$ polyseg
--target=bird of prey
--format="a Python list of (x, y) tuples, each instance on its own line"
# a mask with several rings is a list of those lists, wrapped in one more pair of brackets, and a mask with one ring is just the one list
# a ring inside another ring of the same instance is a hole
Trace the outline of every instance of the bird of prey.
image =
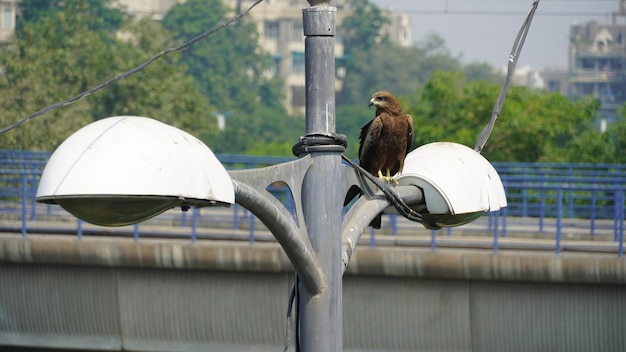
[[(362, 127), (359, 138), (360, 144), (358, 153), (360, 166), (373, 175), (383, 179), (387, 182), (397, 184), (397, 181), (392, 177), (397, 173), (401, 173), (403, 169), (405, 158), (411, 146), (413, 137), (413, 124), (412, 117), (408, 114), (404, 114), (396, 98), (390, 93), (386, 91), (380, 91), (373, 94), (368, 106), (376, 106), (375, 118)], [(380, 214), (369, 224), (375, 228), (380, 228), (381, 222)]]

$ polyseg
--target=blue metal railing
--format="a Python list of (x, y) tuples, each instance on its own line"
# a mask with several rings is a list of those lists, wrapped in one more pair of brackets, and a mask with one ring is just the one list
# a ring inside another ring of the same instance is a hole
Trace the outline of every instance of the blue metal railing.
[[(623, 255), (623, 243), (626, 178), (626, 165), (612, 164), (499, 163), (494, 163), (506, 189), (508, 206), (499, 212), (489, 214), (473, 224), (473, 230), (492, 234), (489, 246), (496, 252), (504, 245), (501, 239), (506, 239), (510, 233), (526, 232), (528, 236), (554, 240), (553, 249), (557, 254), (563, 250), (563, 234), (577, 231), (592, 237), (609, 237), (619, 255)], [(40, 231), (46, 232), (34, 225), (44, 223), (43, 219), (65, 219), (60, 224), (65, 226), (54, 230), (64, 233), (74, 233), (80, 237), (88, 230), (81, 221), (67, 221), (68, 215), (60, 207), (35, 203), (35, 196), (40, 176), (51, 152), (0, 150), (0, 215), (4, 219), (19, 218), (19, 228), (4, 226), (3, 231), (19, 232), (24, 236), (34, 228)], [(190, 230), (187, 234), (194, 243), (199, 238), (210, 236), (201, 232), (208, 228), (222, 228), (221, 233), (211, 235), (226, 238), (245, 238), (251, 243), (264, 237), (257, 227), (259, 221), (244, 208), (235, 205), (228, 210), (223, 209), (206, 211), (195, 209), (191, 212), (167, 213), (161, 216), (161, 220), (176, 226), (162, 226), (161, 232), (154, 234), (162, 236), (178, 236), (181, 228)], [(240, 155), (217, 155), (218, 159), (229, 169), (255, 168), (290, 161), (293, 157), (267, 157)], [(395, 236), (410, 227), (420, 226), (391, 215), (386, 217), (381, 233), (392, 236), (378, 236), (375, 231), (370, 232), (369, 244), (373, 246), (384, 242), (384, 238), (393, 238), (396, 243), (402, 243), (402, 239)], [(428, 245), (433, 249), (445, 244), (459, 232), (467, 231), (467, 226), (431, 233)], [(293, 200), (287, 188), (276, 185), (268, 189), (289, 208), (293, 210)], [(141, 226), (135, 226), (131, 230), (118, 232), (139, 238)]]

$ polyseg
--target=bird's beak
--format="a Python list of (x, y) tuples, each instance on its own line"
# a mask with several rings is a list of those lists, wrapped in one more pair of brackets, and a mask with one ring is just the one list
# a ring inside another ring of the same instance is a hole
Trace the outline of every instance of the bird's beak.
[(369, 103), (368, 107), (370, 107), (374, 105), (374, 101), (372, 98)]

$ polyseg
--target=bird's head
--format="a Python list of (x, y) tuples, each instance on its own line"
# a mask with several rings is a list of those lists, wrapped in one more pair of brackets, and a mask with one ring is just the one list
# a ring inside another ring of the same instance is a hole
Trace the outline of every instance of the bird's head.
[(374, 93), (369, 102), (369, 106), (376, 106), (377, 113), (384, 111), (394, 114), (401, 114), (402, 110), (396, 98), (390, 93), (386, 91), (380, 91), (375, 93)]

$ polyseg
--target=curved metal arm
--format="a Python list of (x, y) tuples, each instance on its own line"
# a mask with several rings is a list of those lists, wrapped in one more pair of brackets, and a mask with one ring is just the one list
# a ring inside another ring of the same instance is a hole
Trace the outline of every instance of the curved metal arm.
[(255, 189), (237, 180), (233, 180), (233, 184), (235, 191), (235, 201), (252, 212), (272, 233), (286, 253), (307, 290), (313, 295), (321, 292), (325, 285), (325, 279), (314, 253), (308, 242), (304, 240), (295, 221), (283, 205), (275, 199), (263, 195)]
[[(363, 196), (354, 204), (346, 214), (344, 218), (344, 224), (342, 234), (342, 271), (344, 272), (363, 232), (374, 217), (391, 205), (390, 201), (380, 192), (371, 197)], [(394, 188), (394, 190), (406, 204), (411, 205), (419, 204), (423, 203), (423, 195), (420, 189), (414, 186), (399, 186)]]

